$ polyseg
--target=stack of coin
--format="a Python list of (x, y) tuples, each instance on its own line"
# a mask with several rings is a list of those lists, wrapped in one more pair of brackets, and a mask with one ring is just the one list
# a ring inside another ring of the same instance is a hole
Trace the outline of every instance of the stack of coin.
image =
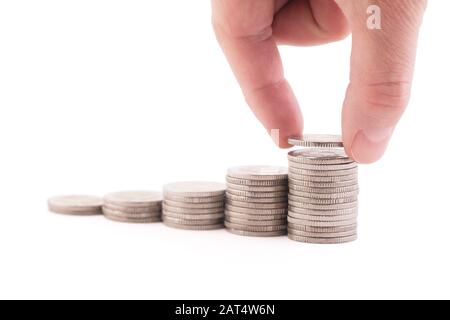
[(104, 197), (103, 213), (106, 218), (120, 222), (137, 223), (143, 223), (160, 222), (161, 220), (162, 194), (160, 192), (148, 191), (127, 191), (123, 192), (118, 192), (109, 194)]
[[(344, 150), (339, 148), (330, 149), (326, 148), (309, 148), (290, 152), (288, 156), (289, 160), (289, 198), (288, 235), (290, 239), (302, 242), (332, 244), (349, 242), (357, 239), (357, 216), (358, 212), (357, 199), (359, 190), (357, 164), (345, 154)], [(342, 145), (335, 142), (329, 142), (326, 147), (337, 147)], [(321, 147), (321, 143), (315, 144), (310, 141), (304, 145)]]
[(163, 219), (164, 224), (170, 227), (189, 230), (212, 230), (224, 228), (225, 185), (223, 183), (195, 181), (189, 182), (180, 182), (168, 184), (164, 186)]
[(225, 225), (228, 231), (234, 234), (246, 236), (254, 236), (265, 237), (286, 235), (287, 226), (287, 212), (288, 204), (287, 200), (288, 190), (288, 170), (284, 167), (262, 166), (243, 166), (230, 168), (227, 174), (227, 194), (225, 220)]
[(82, 195), (69, 195), (65, 196), (59, 196), (48, 199), (48, 206), (49, 210), (55, 213), (84, 216), (87, 215), (98, 215), (102, 213), (103, 198), (98, 197), (94, 196)]

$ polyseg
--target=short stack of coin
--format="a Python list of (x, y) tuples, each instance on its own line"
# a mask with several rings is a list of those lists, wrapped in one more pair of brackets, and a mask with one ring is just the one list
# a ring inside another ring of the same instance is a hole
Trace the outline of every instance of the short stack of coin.
[(224, 228), (225, 185), (223, 183), (195, 181), (189, 182), (178, 182), (165, 185), (163, 189), (164, 198), (163, 207), (163, 221), (165, 225), (175, 228), (189, 230), (212, 230)]
[[(344, 150), (340, 148), (319, 148), (322, 146), (308, 142), (307, 146), (320, 147), (297, 150), (289, 153), (289, 196), (288, 235), (290, 239), (301, 242), (312, 243), (334, 244), (354, 241), (357, 237), (357, 224), (358, 204), (357, 199), (359, 190), (357, 164), (345, 154)], [(341, 146), (329, 143), (327, 147)]]
[(101, 215), (102, 211), (103, 199), (99, 197), (86, 195), (68, 195), (64, 196), (59, 196), (48, 199), (48, 206), (49, 210), (53, 212), (62, 214), (84, 216), (89, 215)]
[(287, 212), (288, 204), (287, 200), (288, 192), (288, 170), (284, 167), (262, 166), (243, 166), (230, 168), (227, 173), (227, 194), (225, 217), (225, 225), (228, 231), (234, 234), (245, 236), (254, 236), (265, 237), (286, 235), (287, 230)]
[(116, 221), (132, 223), (144, 223), (159, 222), (161, 221), (162, 199), (162, 195), (160, 192), (148, 191), (126, 191), (124, 192), (118, 192), (109, 194), (104, 197), (103, 213), (106, 218)]

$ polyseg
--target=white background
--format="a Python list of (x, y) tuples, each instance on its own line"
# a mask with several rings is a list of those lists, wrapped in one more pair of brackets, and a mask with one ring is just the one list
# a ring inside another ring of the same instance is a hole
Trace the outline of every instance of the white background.
[[(208, 1), (118, 1), (114, 0), (40, 1), (0, 1), (0, 298), (403, 298), (450, 298), (450, 266), (449, 151), (448, 147), (450, 110), (449, 96), (450, 48), (448, 42), (450, 2), (430, 0), (422, 31), (412, 100), (385, 157), (378, 163), (360, 168), (361, 195), (360, 200), (359, 241), (339, 246), (317, 246), (292, 242), (285, 238), (242, 238), (223, 231), (193, 232), (170, 229), (162, 225), (130, 225), (111, 222), (100, 217), (82, 218), (55, 215), (47, 212), (46, 199), (53, 195), (69, 193), (103, 194), (112, 191), (132, 189), (158, 190), (167, 182), (186, 180), (223, 180), (228, 166), (244, 164), (287, 165), (286, 150), (278, 150), (247, 107), (210, 28), (210, 7)], [(305, 132), (324, 133), (340, 132), (340, 110), (348, 77), (350, 38), (340, 43), (312, 48), (281, 48), (287, 75), (302, 105), (305, 117)]]

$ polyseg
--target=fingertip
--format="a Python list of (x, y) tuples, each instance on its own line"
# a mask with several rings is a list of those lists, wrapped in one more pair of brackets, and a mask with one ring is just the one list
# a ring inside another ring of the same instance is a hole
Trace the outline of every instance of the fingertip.
[[(385, 99), (385, 95), (374, 94), (361, 86), (350, 85), (348, 89), (344, 103), (342, 119), (343, 137), (345, 149), (348, 155), (357, 162), (363, 164), (368, 164), (376, 162), (382, 158), (388, 146), (395, 127), (401, 115), (400, 110), (404, 110), (404, 106), (394, 108), (392, 103), (387, 103), (383, 100), (384, 104), (378, 103), (379, 99)], [(375, 97), (369, 104), (367, 97)], [(390, 106), (390, 108), (381, 106)]]
[(357, 162), (363, 164), (368, 164), (373, 163), (381, 159), (385, 153), (394, 129), (392, 126), (387, 128), (373, 128), (361, 129), (356, 132), (350, 142), (346, 144), (345, 148), (348, 155)]
[[(268, 132), (271, 138), (275, 145), (281, 149), (288, 149), (293, 147), (292, 145), (288, 143), (288, 139), (293, 136), (297, 136), (301, 135), (302, 130), (300, 128), (296, 128), (298, 129), (294, 131), (282, 131), (279, 129), (269, 129)], [(292, 132), (297, 132), (295, 133), (290, 133)]]
[(286, 142), (282, 142), (284, 143), (281, 143), (277, 146), (281, 149), (289, 149), (293, 147), (293, 146)]

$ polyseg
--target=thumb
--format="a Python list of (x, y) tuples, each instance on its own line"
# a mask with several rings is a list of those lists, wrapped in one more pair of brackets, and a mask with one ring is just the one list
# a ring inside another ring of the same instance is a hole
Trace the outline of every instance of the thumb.
[(422, 19), (426, 6), (426, 0), (336, 0), (350, 22), (353, 34), (353, 45), (352, 49), (350, 82), (343, 107), (343, 138), (346, 151), (356, 161), (362, 163), (373, 163), (383, 156), (396, 125), (400, 119), (409, 101), (412, 80), (416, 53), (417, 39)]

